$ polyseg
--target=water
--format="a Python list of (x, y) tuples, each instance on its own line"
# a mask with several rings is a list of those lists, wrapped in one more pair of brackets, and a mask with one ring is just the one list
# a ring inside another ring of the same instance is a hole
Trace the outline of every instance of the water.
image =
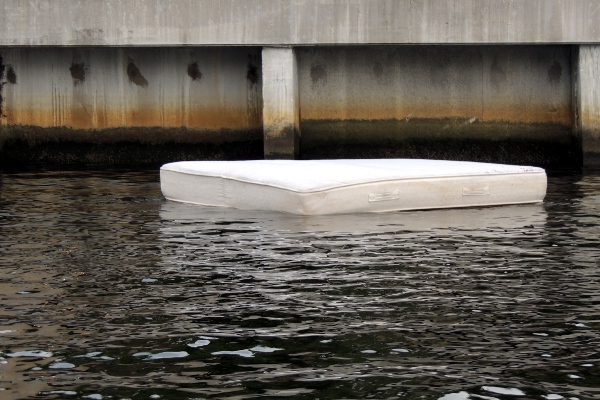
[(309, 217), (205, 208), (167, 202), (160, 195), (157, 171), (112, 170), (44, 171), (0, 173), (0, 399), (40, 398), (107, 399), (279, 399), (467, 399), (518, 398), (537, 399), (600, 398), (600, 173), (565, 172), (550, 174), (548, 195), (543, 205), (383, 214)]

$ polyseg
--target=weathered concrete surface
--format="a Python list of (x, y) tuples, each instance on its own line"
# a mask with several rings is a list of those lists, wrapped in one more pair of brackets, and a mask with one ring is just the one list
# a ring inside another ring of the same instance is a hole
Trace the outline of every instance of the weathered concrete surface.
[(507, 141), (553, 143), (573, 152), (576, 141), (571, 129), (573, 124), (570, 46), (371, 46), (357, 47), (300, 48), (298, 54), (302, 140), (301, 147), (305, 157), (322, 157), (324, 148), (337, 154), (336, 147), (354, 147), (358, 149), (377, 146), (388, 151), (396, 147), (402, 155), (402, 148), (411, 143), (440, 140), (448, 147), (448, 140), (464, 143), (473, 140), (494, 142)]
[(251, 45), (380, 44), (461, 44), (600, 43), (600, 3), (596, 0), (287, 0), (76, 0), (3, 0), (0, 6), (0, 46), (143, 46), (176, 45)]
[(292, 159), (297, 158), (299, 151), (300, 129), (298, 82), (297, 64), (295, 50), (290, 48), (278, 48), (264, 47), (262, 53), (263, 87), (263, 121), (264, 143), (264, 158), (277, 158)]
[(8, 48), (0, 49), (1, 63), (4, 69), (2, 76), (0, 131), (0, 149), (25, 141), (32, 146), (53, 142), (161, 144), (204, 143), (217, 144), (237, 142), (262, 142), (262, 102), (260, 49), (248, 48)]
[(589, 166), (600, 166), (600, 46), (581, 46), (578, 52), (577, 69), (576, 73), (577, 79), (576, 96), (577, 108), (577, 127), (578, 131), (581, 136), (581, 141), (583, 164)]
[[(596, 100), (571, 96), (574, 91), (571, 46), (334, 46), (308, 48), (266, 48), (262, 49), (242, 47), (134, 48), (86, 47), (36, 48), (0, 48), (1, 84), (0, 150), (3, 161), (108, 162), (144, 161), (244, 158), (413, 157), (470, 159), (541, 164), (564, 164), (578, 160), (579, 129), (574, 129), (573, 99), (592, 104)], [(584, 86), (595, 85), (593, 63), (581, 63), (591, 68)], [(586, 121), (595, 118), (590, 110)]]
[(262, 158), (262, 105), (260, 48), (113, 48), (58, 48), (0, 48), (0, 63), (4, 69), (1, 82), (0, 150), (4, 164), (10, 161), (93, 162), (127, 162), (128, 156), (130, 161), (157, 161), (196, 158)]
[(6, 73), (6, 82), (3, 88), (3, 125), (31, 125), (41, 127), (63, 127), (79, 129), (100, 129), (122, 127), (184, 127), (201, 130), (240, 130), (260, 128), (262, 107), (261, 93), (260, 50), (241, 48), (138, 48), (134, 49), (98, 48), (21, 48), (0, 50), (6, 71), (12, 71), (12, 78)]

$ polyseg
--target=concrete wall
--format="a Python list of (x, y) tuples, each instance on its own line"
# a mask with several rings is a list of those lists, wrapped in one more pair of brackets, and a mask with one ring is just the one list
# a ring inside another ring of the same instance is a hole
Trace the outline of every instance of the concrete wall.
[(87, 47), (63, 48), (0, 48), (1, 64), (4, 70), (1, 83), (0, 146), (12, 140), (26, 140), (30, 143), (49, 141), (62, 141), (96, 143), (109, 142), (168, 143), (210, 143), (262, 141), (262, 81), (260, 48), (91, 48)]
[(577, 124), (576, 128), (581, 137), (583, 164), (593, 166), (600, 166), (600, 46), (581, 46), (578, 50), (576, 58), (576, 80), (577, 84), (575, 89), (576, 97)]
[[(68, 143), (117, 145), (129, 142), (134, 150), (139, 145), (240, 143), (246, 149), (219, 155), (180, 151), (155, 160), (210, 158), (302, 157), (307, 158), (354, 157), (427, 157), (544, 164), (568, 163), (577, 159), (579, 140), (572, 93), (580, 86), (573, 85), (572, 46), (332, 46), (328, 47), (283, 48), (215, 47), (114, 48), (108, 47), (0, 48), (2, 72), (1, 86), (0, 149), (7, 156), (32, 152), (31, 158), (52, 159), (69, 150)], [(582, 114), (588, 121), (595, 121), (597, 108), (593, 105)], [(593, 72), (587, 73), (589, 85), (596, 85)], [(139, 155), (140, 160), (148, 161), (148, 155)], [(115, 157), (127, 160), (127, 154)]]
[(0, 4), (0, 46), (139, 46), (188, 45), (252, 45), (378, 44), (459, 44), (596, 43), (600, 42), (600, 3), (596, 0), (175, 0), (3, 0)]
[[(29, 151), (42, 143), (55, 144), (52, 150), (31, 157), (52, 157), (69, 143), (131, 143), (129, 149), (116, 158), (127, 160), (127, 152), (141, 144), (255, 143), (235, 149), (235, 158), (278, 157), (395, 156), (475, 159), (543, 164), (579, 160), (584, 153), (587, 165), (600, 164), (599, 99), (600, 2), (596, 0), (87, 0), (5, 0), (0, 3), (0, 150), (4, 157)], [(213, 153), (175, 152), (168, 158), (207, 158)], [(431, 140), (439, 142), (431, 153)]]
[[(387, 154), (405, 156), (409, 145), (442, 139), (442, 147), (452, 141), (458, 146), (475, 141), (488, 143), (486, 159), (494, 159), (494, 142), (507, 141), (551, 146), (555, 153), (562, 146), (569, 149), (577, 146), (577, 136), (572, 132), (573, 116), (571, 69), (571, 46), (371, 46), (365, 47), (298, 48), (299, 83), (302, 139), (301, 148), (304, 156), (321, 157), (336, 153), (338, 149), (354, 147), (356, 155), (365, 151), (365, 146), (377, 146)], [(549, 157), (548, 150), (537, 149)], [(515, 145), (514, 156), (520, 151)], [(471, 159), (482, 154), (470, 154)]]

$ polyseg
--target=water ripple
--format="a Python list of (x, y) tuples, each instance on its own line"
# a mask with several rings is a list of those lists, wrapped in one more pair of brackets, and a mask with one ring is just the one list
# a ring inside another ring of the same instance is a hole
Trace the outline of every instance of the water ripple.
[(564, 173), (551, 175), (545, 204), (477, 209), (313, 217), (197, 207), (162, 200), (156, 171), (85, 170), (8, 173), (0, 174), (0, 300), (4, 306), (0, 326), (0, 387), (5, 398), (166, 398), (170, 399), (209, 398), (252, 399), (256, 398), (335, 399), (339, 398), (474, 399), (497, 398), (592, 398), (600, 395), (600, 301), (599, 242), (600, 176), (593, 174)]

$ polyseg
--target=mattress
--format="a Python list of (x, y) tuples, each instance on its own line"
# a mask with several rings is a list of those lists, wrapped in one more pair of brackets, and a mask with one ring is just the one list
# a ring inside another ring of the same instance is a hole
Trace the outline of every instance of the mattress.
[(355, 160), (264, 160), (242, 161), (185, 161), (163, 165), (160, 170), (161, 190), (166, 199), (179, 202), (220, 207), (227, 207), (250, 210), (264, 210), (306, 215), (317, 215), (351, 213), (489, 206), (510, 204), (541, 203), (546, 195), (547, 178), (544, 170), (536, 167), (456, 161), (405, 159), (359, 159)]

